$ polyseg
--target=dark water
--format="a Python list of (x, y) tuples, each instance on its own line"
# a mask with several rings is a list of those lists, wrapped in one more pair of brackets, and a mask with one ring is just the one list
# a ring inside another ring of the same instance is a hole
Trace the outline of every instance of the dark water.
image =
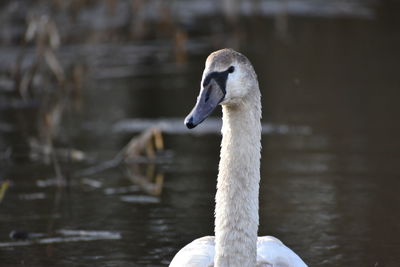
[[(135, 121), (132, 129), (118, 130), (121, 122), (131, 119), (162, 120), (166, 125), (165, 144), (168, 151), (168, 163), (156, 165), (157, 171), (164, 174), (163, 193), (154, 201), (128, 201), (127, 196), (146, 195), (141, 191), (111, 192), (106, 189), (131, 188), (133, 183), (127, 179), (122, 166), (91, 176), (72, 180), (70, 186), (58, 188), (44, 183), (55, 174), (52, 166), (30, 160), (24, 155), (2, 156), (0, 179), (12, 181), (0, 206), (0, 266), (166, 266), (181, 247), (197, 237), (213, 234), (213, 212), (220, 137), (217, 126), (213, 124), (207, 133), (194, 135), (182, 128), (169, 126), (184, 118), (194, 104), (205, 58), (209, 52), (221, 46), (231, 46), (229, 36), (236, 36), (232, 43), (252, 61), (258, 74), (263, 97), (263, 122), (270, 126), (263, 136), (261, 200), (259, 235), (274, 235), (294, 250), (311, 266), (400, 266), (400, 193), (400, 123), (400, 78), (399, 73), (400, 47), (399, 6), (391, 2), (383, 1), (364, 6), (370, 12), (365, 16), (325, 16), (287, 15), (281, 24), (280, 18), (259, 16), (241, 18), (239, 26), (231, 31), (228, 25), (216, 27), (219, 17), (200, 16), (196, 21), (196, 34), (188, 40), (187, 63), (182, 66), (174, 62), (169, 41), (120, 43), (89, 45), (65, 45), (60, 51), (61, 57), (82, 54), (92, 71), (83, 91), (83, 108), (63, 125), (70, 143), (95, 159), (91, 162), (68, 165), (75, 171), (113, 157), (137, 132), (147, 127)], [(52, 233), (64, 229), (109, 231), (121, 234), (121, 239), (18, 245), (7, 237), (12, 230), (24, 230), (34, 233)], [(20, 147), (23, 141), (13, 120), (18, 108), (5, 106), (1, 114), (3, 129), (0, 136), (0, 144), (3, 152)], [(4, 58), (12, 58), (18, 48), (3, 47)]]

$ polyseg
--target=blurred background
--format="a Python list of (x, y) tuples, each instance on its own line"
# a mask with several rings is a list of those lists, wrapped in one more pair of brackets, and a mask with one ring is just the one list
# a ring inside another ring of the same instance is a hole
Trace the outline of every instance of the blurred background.
[(229, 46), (245, 54), (253, 64), (259, 77), (263, 104), (262, 176), (260, 200), (260, 235), (275, 235), (294, 250), (311, 266), (400, 266), (400, 181), (400, 72), (400, 3), (393, 0), (220, 0), (174, 0), (82, 0), (20, 1), (2, 0), (0, 7), (0, 266), (167, 266), (177, 251), (195, 238), (213, 234), (214, 199), (220, 142), (220, 110), (192, 132), (184, 128), (183, 119), (194, 105), (206, 57), (212, 51)]

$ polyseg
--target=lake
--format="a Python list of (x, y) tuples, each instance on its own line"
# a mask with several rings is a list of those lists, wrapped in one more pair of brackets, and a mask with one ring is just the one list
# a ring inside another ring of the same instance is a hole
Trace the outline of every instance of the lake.
[[(42, 155), (32, 155), (31, 136), (41, 137), (45, 126), (35, 123), (41, 112), (41, 102), (31, 96), (24, 100), (14, 95), (10, 70), (21, 51), (18, 41), (25, 24), (20, 22), (11, 27), (13, 19), (2, 16), (11, 34), (2, 33), (0, 109), (0, 184), (4, 191), (0, 204), (0, 266), (167, 266), (177, 251), (195, 238), (213, 234), (214, 199), (220, 146), (220, 110), (193, 131), (185, 129), (183, 120), (195, 103), (206, 56), (212, 51), (224, 47), (233, 47), (247, 56), (253, 64), (258, 75), (262, 94), (263, 118), (259, 235), (274, 235), (301, 256), (309, 266), (400, 266), (400, 230), (400, 137), (400, 78), (399, 74), (400, 46), (400, 5), (392, 1), (334, 1), (329, 5), (304, 0), (285, 3), (260, 1), (255, 8), (246, 1), (237, 9), (214, 9), (212, 1), (179, 1), (164, 6), (153, 1), (142, 9), (150, 20), (132, 20), (144, 27), (144, 32), (133, 27), (126, 29), (126, 4), (119, 3), (108, 13), (106, 4), (82, 7), (73, 20), (66, 20), (62, 8), (48, 11), (39, 4), (25, 8), (54, 13), (62, 43), (55, 53), (62, 66), (79, 66), (84, 74), (75, 99), (54, 106), (64, 106), (62, 120), (57, 123), (54, 148), (75, 148), (84, 153), (83, 161), (59, 158), (44, 160)], [(75, 174), (112, 159), (134, 136), (155, 125), (163, 132), (165, 150), (159, 152), (159, 160), (136, 163), (135, 171), (146, 182), (133, 181), (122, 164), (93, 173)], [(21, 70), (28, 70), (35, 58), (35, 45), (26, 45)], [(18, 11), (9, 1), (1, 12), (22, 16), (24, 9)], [(8, 238), (12, 231), (28, 235), (24, 237)], [(142, 184), (159, 186), (156, 193)], [(65, 185), (53, 177), (66, 176)], [(158, 14), (165, 14), (161, 23), (154, 19)]]

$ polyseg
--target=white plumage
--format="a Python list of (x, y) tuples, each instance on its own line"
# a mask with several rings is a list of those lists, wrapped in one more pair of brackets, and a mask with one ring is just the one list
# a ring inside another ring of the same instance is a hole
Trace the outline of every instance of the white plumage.
[(208, 236), (197, 239), (187, 245), (177, 253), (171, 263), (169, 267), (214, 267), (302, 267), (306, 266), (299, 256), (277, 239), (271, 236), (257, 237), (259, 218), (258, 211), (259, 207), (258, 200), (259, 195), (261, 144), (261, 99), (257, 78), (253, 68), (248, 59), (241, 54), (230, 49), (222, 49), (211, 54), (207, 59), (202, 79), (200, 94), (195, 107), (185, 120), (187, 127), (192, 128), (199, 124), (210, 115), (217, 105), (222, 105), (223, 113), (222, 139), (216, 197), (215, 220), (215, 237)]
[[(274, 237), (270, 236), (264, 236), (262, 237), (258, 237), (257, 244), (257, 267), (279, 267), (306, 266), (299, 256), (283, 244), (281, 241)], [(207, 236), (205, 237), (199, 238), (193, 241), (180, 250), (176, 255), (170, 265), (170, 267), (180, 267), (184, 266), (193, 267), (214, 267), (215, 245), (214, 236)]]

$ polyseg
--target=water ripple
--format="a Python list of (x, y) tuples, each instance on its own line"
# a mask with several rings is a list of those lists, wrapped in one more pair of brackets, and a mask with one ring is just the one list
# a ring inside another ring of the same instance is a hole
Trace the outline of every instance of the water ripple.
[[(114, 132), (124, 132), (135, 133), (140, 132), (151, 127), (159, 127), (161, 131), (171, 134), (219, 134), (221, 129), (222, 123), (221, 119), (215, 118), (209, 118), (200, 125), (193, 129), (189, 130), (184, 126), (182, 118), (164, 118), (162, 119), (128, 119), (117, 122), (112, 128)], [(262, 123), (262, 134), (269, 134), (292, 135), (310, 135), (312, 131), (311, 127), (305, 126), (295, 126), (283, 124)]]

